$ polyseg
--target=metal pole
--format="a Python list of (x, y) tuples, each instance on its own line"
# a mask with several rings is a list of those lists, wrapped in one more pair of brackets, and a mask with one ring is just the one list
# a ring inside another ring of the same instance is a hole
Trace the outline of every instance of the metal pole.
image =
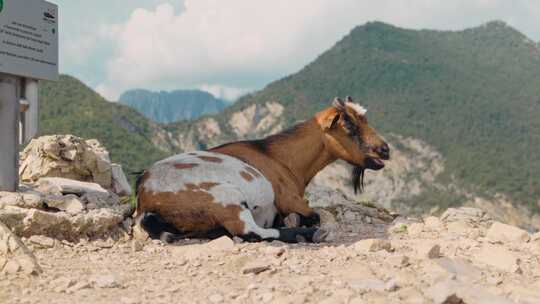
[(18, 152), (19, 144), (19, 120), (20, 114), (19, 95), (19, 87), (20, 79), (16, 76), (0, 73), (0, 191), (17, 191), (18, 187), (18, 162), (19, 156)]
[(25, 99), (28, 103), (28, 108), (24, 114), (25, 119), (23, 132), (23, 143), (29, 142), (38, 132), (39, 110), (38, 98), (39, 88), (39, 83), (37, 80), (26, 78), (24, 82), (24, 95)]

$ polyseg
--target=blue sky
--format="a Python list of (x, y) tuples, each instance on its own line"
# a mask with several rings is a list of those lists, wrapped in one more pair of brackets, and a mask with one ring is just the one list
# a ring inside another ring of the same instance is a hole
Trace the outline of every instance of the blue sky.
[(376, 1), (356, 0), (153, 0), (96, 0), (90, 1), (48, 0), (60, 6), (60, 71), (79, 78), (110, 100), (116, 100), (119, 94), (130, 88), (146, 88), (156, 90), (168, 90), (184, 88), (200, 88), (227, 99), (235, 99), (240, 95), (260, 88), (272, 81), (297, 71), (339, 40), (355, 26), (369, 21), (378, 20), (404, 27), (456, 30), (478, 25), (494, 19), (500, 19), (521, 31), (536, 42), (540, 39), (540, 0), (380, 0)]

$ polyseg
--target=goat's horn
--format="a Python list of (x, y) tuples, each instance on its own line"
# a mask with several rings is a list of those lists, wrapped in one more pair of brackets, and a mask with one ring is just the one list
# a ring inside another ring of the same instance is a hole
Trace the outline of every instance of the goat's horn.
[(341, 108), (345, 106), (345, 105), (344, 101), (340, 98), (339, 97), (335, 97), (333, 101), (333, 106), (335, 106), (337, 108)]

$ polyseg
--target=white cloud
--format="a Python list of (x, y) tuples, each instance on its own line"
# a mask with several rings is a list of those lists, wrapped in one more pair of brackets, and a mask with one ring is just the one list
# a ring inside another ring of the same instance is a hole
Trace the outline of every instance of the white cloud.
[(253, 89), (240, 88), (230, 87), (219, 85), (214, 85), (204, 84), (198, 86), (199, 89), (207, 92), (218, 98), (220, 98), (229, 101), (233, 101), (251, 91)]
[(540, 5), (524, 0), (512, 1), (509, 9), (509, 1), (497, 0), (412, 0), (408, 1), (390, 0), (371, 1), (351, 0), (259, 0), (186, 0), (181, 11), (175, 11), (173, 5), (158, 0), (155, 9), (135, 9), (125, 23), (116, 25), (107, 31), (115, 42), (114, 54), (106, 63), (106, 78), (99, 88), (101, 93), (114, 101), (123, 90), (135, 87), (170, 89), (200, 87), (229, 97), (238, 95), (250, 88), (258, 88), (270, 81), (298, 70), (346, 34), (355, 26), (373, 20), (380, 20), (401, 26), (415, 28), (460, 29), (476, 25), (494, 19), (504, 19), (512, 25), (528, 24), (536, 18), (532, 13), (539, 10)]

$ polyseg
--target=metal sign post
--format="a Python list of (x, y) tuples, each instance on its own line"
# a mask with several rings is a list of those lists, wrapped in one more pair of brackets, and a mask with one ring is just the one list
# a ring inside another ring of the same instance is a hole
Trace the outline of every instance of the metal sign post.
[(19, 121), (19, 77), (9, 75), (0, 73), (0, 157), (0, 190), (5, 191), (16, 191), (18, 187), (18, 173)]
[(27, 142), (37, 134), (39, 113), (38, 98), (38, 79), (53, 80), (58, 80), (58, 7), (54, 4), (41, 0), (0, 0), (0, 191), (17, 191), (19, 177), (18, 172), (19, 144)]

